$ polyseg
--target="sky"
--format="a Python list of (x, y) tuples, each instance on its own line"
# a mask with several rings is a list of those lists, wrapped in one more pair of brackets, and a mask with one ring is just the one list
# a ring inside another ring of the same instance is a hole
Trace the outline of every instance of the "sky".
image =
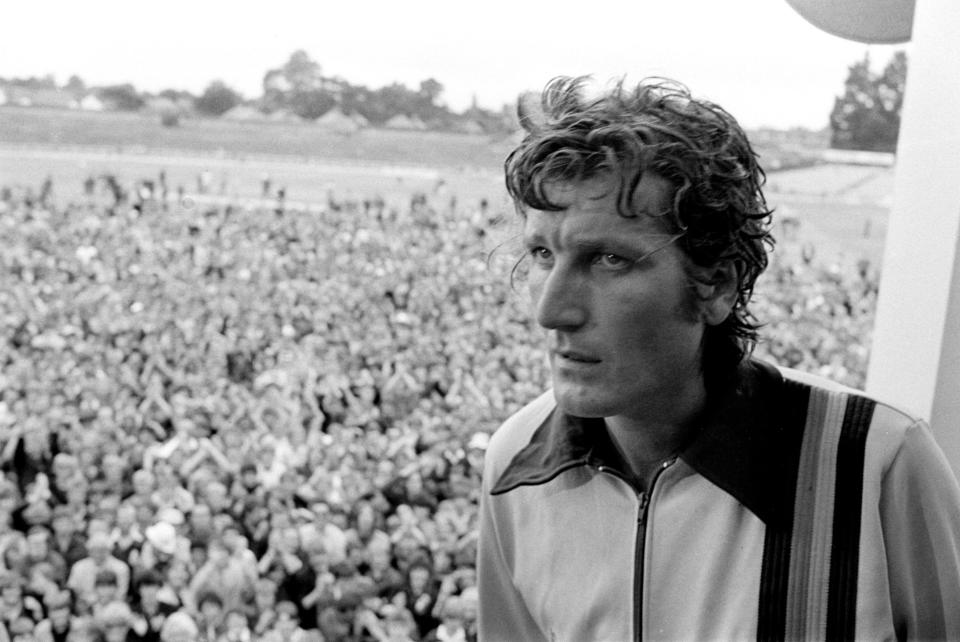
[(398, 81), (415, 89), (423, 79), (434, 78), (445, 87), (440, 100), (459, 112), (475, 98), (481, 106), (498, 109), (525, 91), (539, 89), (554, 76), (590, 74), (602, 84), (624, 76), (636, 80), (648, 75), (665, 76), (684, 82), (695, 95), (718, 102), (749, 128), (825, 127), (834, 97), (842, 91), (849, 65), (868, 54), (877, 70), (899, 49), (909, 50), (909, 45), (867, 45), (831, 36), (808, 23), (783, 0), (551, 0), (481, 0), (468, 3), (455, 0), (272, 0), (268, 1), (166, 0), (147, 2), (132, 0), (15, 0), (4, 7), (4, 32), (0, 42), (0, 78), (53, 75), (62, 84), (75, 73), (90, 85), (133, 83), (139, 90), (186, 89), (198, 95), (212, 80), (221, 80), (250, 99), (261, 95), (264, 72), (282, 65), (296, 49), (303, 49), (322, 66), (323, 73), (374, 88)]

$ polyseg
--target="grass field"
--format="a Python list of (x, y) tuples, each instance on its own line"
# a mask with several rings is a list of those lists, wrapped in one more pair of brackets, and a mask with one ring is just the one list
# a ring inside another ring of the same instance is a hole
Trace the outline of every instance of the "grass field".
[[(2, 107), (0, 111), (0, 182), (37, 188), (47, 176), (53, 177), (57, 199), (79, 198), (84, 178), (111, 172), (127, 184), (165, 172), (172, 190), (181, 185), (187, 194), (195, 191), (198, 174), (208, 170), (213, 178), (213, 193), (227, 199), (249, 199), (259, 197), (263, 177), (269, 175), (273, 188), (284, 187), (290, 202), (325, 203), (329, 192), (340, 198), (406, 199), (415, 192), (433, 193), (439, 189), (466, 205), (485, 199), (495, 207), (508, 208), (501, 175), (502, 162), (511, 146), (511, 140), (438, 132), (409, 132), (369, 129), (345, 137), (307, 123), (245, 123), (192, 119), (175, 128), (162, 127), (158, 117), (140, 114), (79, 112)], [(767, 198), (776, 209), (775, 221), (793, 220), (800, 224), (790, 231), (778, 229), (778, 252), (786, 256), (812, 246), (819, 260), (850, 265), (865, 257), (877, 266), (881, 259), (893, 181), (891, 168), (830, 164), (771, 172), (768, 176)], [(764, 159), (776, 158), (777, 150), (761, 150)]]
[(511, 141), (486, 136), (440, 132), (417, 132), (380, 129), (364, 129), (349, 135), (335, 133), (313, 123), (247, 122), (195, 118), (183, 119), (178, 127), (163, 127), (157, 114), (21, 108), (0, 106), (0, 142), (9, 144), (54, 147), (75, 146), (138, 153), (148, 150), (174, 150), (178, 153), (194, 153), (235, 158), (274, 156), (360, 162), (398, 163), (449, 168), (499, 168)]

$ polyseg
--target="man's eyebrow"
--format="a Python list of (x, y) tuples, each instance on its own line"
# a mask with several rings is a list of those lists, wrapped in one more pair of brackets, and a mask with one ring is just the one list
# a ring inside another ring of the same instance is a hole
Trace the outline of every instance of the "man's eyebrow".
[(527, 231), (525, 230), (521, 235), (521, 239), (524, 243), (541, 242), (545, 241), (545, 235), (537, 230)]
[(659, 239), (670, 236), (670, 233), (658, 232), (641, 232), (630, 234), (602, 236), (595, 236), (576, 238), (571, 241), (571, 246), (581, 249), (614, 249), (638, 251), (643, 251), (647, 245), (654, 244)]

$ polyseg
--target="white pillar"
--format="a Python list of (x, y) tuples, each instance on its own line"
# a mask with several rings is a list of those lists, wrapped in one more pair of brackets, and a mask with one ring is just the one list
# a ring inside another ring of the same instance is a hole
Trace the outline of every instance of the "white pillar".
[(869, 393), (902, 406), (930, 420), (936, 438), (960, 478), (960, 0), (917, 0), (897, 156), (893, 205), (888, 226), (872, 350), (866, 386)]

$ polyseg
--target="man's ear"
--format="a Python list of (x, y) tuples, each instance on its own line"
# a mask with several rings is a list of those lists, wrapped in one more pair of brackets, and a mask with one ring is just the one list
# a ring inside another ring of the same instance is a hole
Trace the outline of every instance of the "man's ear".
[(716, 266), (704, 269), (696, 276), (695, 287), (699, 299), (697, 303), (701, 319), (708, 325), (718, 325), (727, 319), (735, 304), (737, 297), (738, 269), (733, 261), (726, 261)]

